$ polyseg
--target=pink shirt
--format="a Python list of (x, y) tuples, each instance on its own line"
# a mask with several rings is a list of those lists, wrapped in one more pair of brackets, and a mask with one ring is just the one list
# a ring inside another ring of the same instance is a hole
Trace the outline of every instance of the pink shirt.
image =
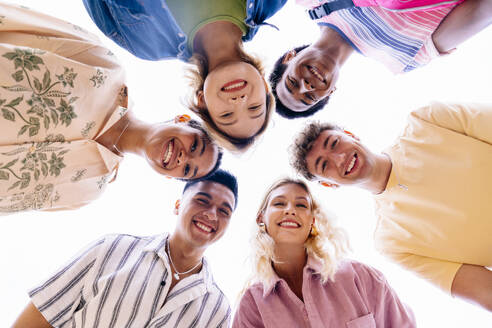
[(336, 327), (358, 328), (393, 327), (404, 328), (417, 326), (412, 311), (401, 302), (384, 277), (380, 272), (364, 264), (353, 261), (344, 261), (335, 275), (335, 279), (322, 285), (319, 273), (321, 267), (320, 263), (310, 257), (303, 271), (303, 284), (302, 291), (304, 303), (291, 291), (285, 280), (277, 277), (272, 286), (265, 288), (262, 283), (258, 283), (247, 289), (241, 300), (234, 319), (233, 328), (244, 327), (300, 328), (305, 327), (317, 328)]

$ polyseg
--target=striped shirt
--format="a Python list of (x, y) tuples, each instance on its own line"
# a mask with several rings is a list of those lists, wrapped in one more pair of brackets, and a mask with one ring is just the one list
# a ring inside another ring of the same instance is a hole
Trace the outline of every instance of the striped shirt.
[(205, 258), (200, 272), (181, 280), (169, 291), (172, 280), (168, 257), (165, 250), (167, 234), (149, 237), (138, 237), (126, 235), (109, 235), (90, 245), (69, 263), (41, 285), (29, 292), (32, 302), (52, 326), (61, 328), (70, 327), (113, 327), (117, 328), (130, 327), (225, 327), (229, 325), (231, 311), (226, 297), (214, 282)]
[[(393, 11), (379, 7), (355, 7), (336, 11), (315, 21), (321, 26), (327, 26), (338, 32), (355, 50), (364, 55), (379, 61), (389, 68), (394, 73), (407, 72), (426, 64), (434, 58), (440, 55), (432, 40), (432, 34), (447, 15), (460, 1), (456, 1), (456, 4), (442, 8), (410, 11)], [(328, 1), (326, 0), (297, 0), (297, 3), (310, 9)]]

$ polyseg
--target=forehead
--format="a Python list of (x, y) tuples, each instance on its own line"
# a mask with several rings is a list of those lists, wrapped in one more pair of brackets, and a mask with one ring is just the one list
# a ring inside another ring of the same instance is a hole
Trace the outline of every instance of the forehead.
[(184, 194), (192, 197), (199, 193), (205, 193), (210, 195), (211, 199), (220, 203), (226, 202), (230, 204), (232, 208), (234, 208), (235, 202), (234, 194), (229, 188), (222, 184), (217, 182), (207, 181), (200, 181), (187, 189)]
[(283, 197), (291, 199), (300, 198), (300, 197), (305, 198), (310, 201), (310, 196), (308, 192), (303, 188), (299, 185), (294, 183), (289, 183), (278, 187), (271, 192), (269, 198), (270, 200), (275, 198), (278, 197)]

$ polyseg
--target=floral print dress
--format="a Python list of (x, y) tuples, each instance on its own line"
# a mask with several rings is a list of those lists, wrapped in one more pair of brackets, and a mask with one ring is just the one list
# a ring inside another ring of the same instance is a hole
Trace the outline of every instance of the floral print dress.
[(122, 158), (94, 141), (126, 113), (126, 108), (119, 105), (126, 103), (126, 89), (124, 85), (124, 72), (111, 52), (102, 46), (95, 36), (72, 24), (16, 5), (0, 4), (0, 215), (29, 210), (77, 208), (95, 199), (103, 192), (108, 181), (113, 174)]

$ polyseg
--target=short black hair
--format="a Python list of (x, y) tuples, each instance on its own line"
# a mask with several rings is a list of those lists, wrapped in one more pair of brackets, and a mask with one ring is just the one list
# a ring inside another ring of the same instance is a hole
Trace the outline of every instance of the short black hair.
[[(276, 88), (287, 68), (287, 64), (284, 64), (283, 61), (288, 52), (286, 52), (277, 60), (271, 73), (269, 79), (272, 90), (276, 103), (276, 112), (281, 116), (288, 119), (302, 118), (310, 116), (314, 114), (318, 111), (322, 109), (328, 102), (330, 97), (329, 95), (323, 98), (310, 107), (306, 110), (301, 112), (294, 111), (285, 106), (280, 100), (276, 92)], [(310, 45), (303, 45), (293, 49), (297, 54), (309, 46)]]
[(185, 185), (183, 189), (183, 195), (187, 189), (199, 182), (203, 182), (207, 181), (214, 182), (221, 184), (230, 189), (234, 196), (235, 200), (234, 209), (237, 207), (238, 197), (238, 187), (237, 178), (231, 173), (224, 170), (220, 169), (209, 175), (205, 177), (193, 180), (188, 181)]
[[(204, 141), (209, 143), (210, 144), (214, 144), (214, 143), (210, 135), (204, 128), (197, 120), (192, 119), (188, 121), (187, 120), (186, 124), (191, 127), (198, 130), (203, 133), (204, 137)], [(194, 178), (197, 179), (202, 179), (206, 178), (216, 172), (219, 168), (221, 164), (223, 153), (223, 151), (221, 147), (217, 146), (218, 148), (218, 155), (217, 160), (214, 166), (210, 172), (209, 172), (204, 176), (200, 178)], [(190, 179), (181, 179), (187, 181)]]

